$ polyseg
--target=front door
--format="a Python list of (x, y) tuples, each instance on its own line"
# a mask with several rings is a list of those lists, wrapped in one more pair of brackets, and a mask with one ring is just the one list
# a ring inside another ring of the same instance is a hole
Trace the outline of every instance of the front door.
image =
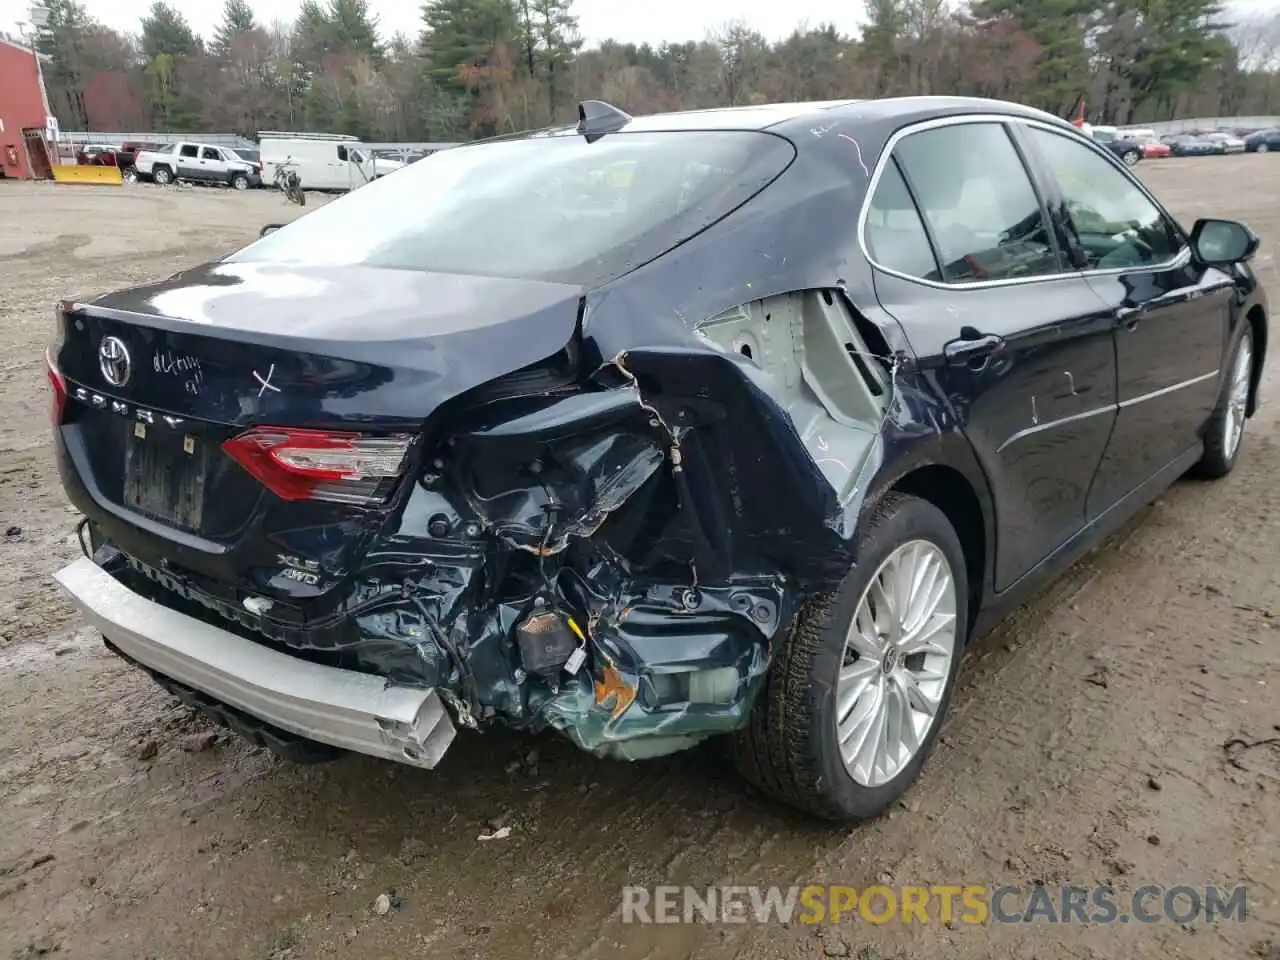
[(1182, 233), (1130, 174), (1078, 139), (1042, 128), (1031, 128), (1028, 140), (1052, 173), (1065, 207), (1090, 287), (1113, 317), (1118, 373), (1118, 419), (1089, 498), (1088, 513), (1094, 518), (1174, 461), (1201, 445), (1202, 433), (1216, 403), (1223, 374), (1219, 369), (1227, 340), (1233, 285), (1226, 273), (1194, 264)]
[(903, 136), (881, 172), (867, 215), (865, 236), (880, 304), (902, 324), (921, 363), (933, 370), (989, 480), (996, 505), (995, 587), (1004, 590), (1082, 527), (1090, 485), (1115, 420), (1115, 363), (1111, 315), (1079, 274), (1066, 265), (1031, 178), (1003, 122), (964, 119)]
[(202, 173), (202, 179), (214, 182), (225, 182), (228, 178), (229, 166), (219, 149), (207, 146), (201, 148), (200, 164)]

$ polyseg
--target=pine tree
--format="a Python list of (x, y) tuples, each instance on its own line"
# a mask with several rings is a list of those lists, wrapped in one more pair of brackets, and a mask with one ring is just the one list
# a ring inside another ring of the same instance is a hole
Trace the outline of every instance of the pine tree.
[(1036, 64), (1036, 81), (1025, 97), (1025, 102), (1059, 115), (1067, 111), (1091, 80), (1089, 53), (1085, 43), (1086, 20), (1098, 5), (1090, 0), (978, 0), (971, 7), (973, 15), (981, 19), (993, 20), (1002, 17), (1015, 17), (1025, 31), (1033, 37), (1042, 50)]
[(521, 34), (519, 19), (513, 0), (428, 0), (423, 10), (424, 29), (421, 41), (425, 63), (425, 75), (433, 82), (447, 89), (463, 92), (468, 85), (462, 74), (471, 69), (487, 67), (496, 47), (504, 44), (516, 50)]
[(367, 0), (330, 0), (325, 11), (329, 45), (332, 50), (354, 53), (366, 56), (375, 64), (381, 64), (386, 54), (377, 34), (378, 18), (370, 14)]
[(256, 29), (257, 25), (252, 9), (246, 0), (225, 0), (222, 23), (215, 29), (210, 45), (211, 52), (217, 55), (226, 55), (237, 38)]
[(143, 52), (149, 61), (162, 54), (179, 57), (199, 52), (202, 48), (201, 41), (191, 28), (183, 15), (163, 0), (155, 0), (146, 16), (141, 20), (141, 44)]
[(554, 118), (562, 98), (562, 88), (568, 88), (567, 70), (574, 57), (582, 46), (583, 41), (578, 31), (578, 21), (571, 11), (573, 0), (532, 0), (535, 19), (536, 53), (545, 77), (550, 113)]
[(88, 115), (84, 99), (85, 74), (84, 65), (84, 35), (93, 24), (83, 6), (73, 0), (46, 0), (47, 22), (37, 35), (36, 45), (40, 52), (51, 57), (51, 62), (45, 73), (46, 82), (52, 90), (62, 90), (73, 116), (63, 118), (64, 122), (70, 121), (74, 128), (85, 129), (88, 125)]

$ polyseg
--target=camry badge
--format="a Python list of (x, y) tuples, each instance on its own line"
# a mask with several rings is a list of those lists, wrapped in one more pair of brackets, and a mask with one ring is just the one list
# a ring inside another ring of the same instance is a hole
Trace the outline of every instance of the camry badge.
[(102, 338), (98, 353), (100, 370), (107, 383), (114, 387), (121, 387), (128, 383), (131, 375), (131, 359), (127, 348), (123, 341), (113, 335)]

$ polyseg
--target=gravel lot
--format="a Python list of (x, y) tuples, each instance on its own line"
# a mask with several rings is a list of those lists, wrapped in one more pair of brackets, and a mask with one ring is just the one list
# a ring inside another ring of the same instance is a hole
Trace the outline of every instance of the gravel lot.
[[(51, 573), (79, 553), (50, 452), (43, 356), (56, 298), (103, 292), (219, 256), (299, 211), (273, 193), (1, 183), (0, 196), (0, 478), (0, 738), (0, 952), (17, 957), (140, 958), (502, 957), (785, 958), (1280, 957), (1280, 653), (1280, 454), (1274, 358), (1264, 378), (1264, 407), (1247, 428), (1239, 468), (1219, 484), (1184, 482), (971, 653), (940, 747), (899, 810), (857, 830), (819, 828), (749, 793), (709, 749), (636, 766), (591, 760), (560, 739), (465, 735), (432, 774), (352, 756), (332, 765), (298, 769), (217, 733), (103, 649), (51, 583)], [(1207, 924), (873, 926), (622, 925), (617, 908), (623, 883), (1089, 884), (1111, 880), (1123, 891), (1147, 883), (1249, 885), (1248, 922)], [(1149, 162), (1140, 171), (1182, 218), (1213, 213), (1246, 220), (1265, 238), (1257, 266), (1280, 304), (1280, 156)], [(505, 823), (507, 838), (478, 843), (478, 835)], [(372, 908), (381, 893), (393, 901), (385, 916)]]

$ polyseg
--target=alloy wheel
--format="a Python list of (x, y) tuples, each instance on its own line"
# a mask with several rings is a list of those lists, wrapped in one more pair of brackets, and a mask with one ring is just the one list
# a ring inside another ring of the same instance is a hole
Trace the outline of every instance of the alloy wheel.
[(899, 774), (910, 762), (925, 741), (941, 707), (956, 650), (956, 586), (950, 564), (940, 548), (928, 540), (914, 540), (898, 547), (879, 567), (862, 595), (847, 633), (836, 692), (836, 731), (842, 759), (853, 780), (866, 788), (883, 785)]
[(1251, 339), (1247, 335), (1241, 340), (1231, 375), (1230, 391), (1224, 426), (1224, 440), (1223, 451), (1228, 461), (1235, 456), (1242, 436), (1246, 417), (1252, 367)]

